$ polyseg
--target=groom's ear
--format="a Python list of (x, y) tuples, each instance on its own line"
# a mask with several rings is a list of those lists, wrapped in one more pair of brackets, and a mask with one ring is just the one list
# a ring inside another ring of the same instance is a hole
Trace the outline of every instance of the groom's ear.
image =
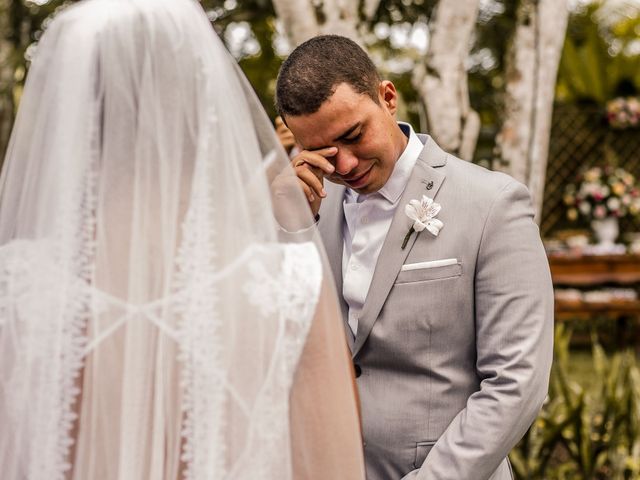
[(385, 80), (380, 82), (378, 89), (379, 98), (379, 102), (382, 107), (389, 111), (390, 114), (395, 116), (397, 110), (397, 106), (398, 94), (394, 85), (391, 81)]

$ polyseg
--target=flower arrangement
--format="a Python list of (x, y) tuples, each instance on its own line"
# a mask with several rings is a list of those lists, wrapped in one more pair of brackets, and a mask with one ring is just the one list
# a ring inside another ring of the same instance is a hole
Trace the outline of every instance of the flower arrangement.
[(565, 188), (564, 203), (568, 206), (567, 217), (574, 222), (580, 216), (588, 220), (600, 220), (611, 217), (620, 218), (630, 215), (634, 216), (640, 214), (640, 190), (636, 184), (635, 177), (623, 169), (609, 166), (603, 167), (596, 166), (588, 169), (578, 177), (576, 184), (570, 184)]
[(612, 128), (621, 129), (636, 127), (640, 126), (640, 100), (635, 97), (619, 97), (607, 102), (606, 109), (606, 117), (609, 124)]

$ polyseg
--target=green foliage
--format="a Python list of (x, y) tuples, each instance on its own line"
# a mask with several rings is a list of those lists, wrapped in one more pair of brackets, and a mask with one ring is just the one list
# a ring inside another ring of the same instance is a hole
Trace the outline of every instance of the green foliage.
[(276, 25), (276, 15), (271, 0), (240, 0), (236, 2), (232, 2), (221, 0), (200, 0), (220, 38), (228, 45), (227, 32), (241, 24), (247, 23), (250, 28), (250, 40), (256, 42), (258, 47), (257, 52), (250, 54), (236, 52), (236, 59), (270, 117), (274, 118), (276, 114), (274, 105), (275, 81), (283, 58), (277, 55), (274, 45), (277, 36)]
[(39, 5), (28, 0), (5, 0), (0, 2), (0, 163), (3, 159), (6, 147), (23, 87), (32, 47), (40, 37), (49, 19), (60, 10), (75, 0), (51, 0), (43, 5)]
[(474, 62), (470, 69), (468, 78), (470, 102), (472, 107), (480, 116), (482, 126), (476, 149), (476, 160), (490, 161), (494, 156), (495, 138), (501, 126), (504, 109), (505, 61), (507, 54), (507, 50), (511, 43), (504, 40), (512, 38), (515, 32), (518, 0), (496, 0), (495, 4), (497, 11), (492, 14), (480, 13), (476, 28), (474, 44), (471, 51), (471, 58), (484, 59)]
[(551, 376), (549, 398), (536, 421), (510, 456), (517, 478), (531, 480), (539, 479), (554, 480), (570, 479), (575, 480), (620, 480), (640, 478), (640, 372), (635, 354), (630, 351), (620, 352), (607, 356), (594, 335), (592, 352), (593, 358), (592, 377), (587, 385), (581, 385), (571, 378), (569, 344), (572, 332), (561, 325), (556, 328), (555, 360)]
[(261, 54), (240, 59), (239, 63), (244, 73), (254, 88), (263, 106), (271, 118), (275, 118), (276, 112), (274, 104), (275, 92), (275, 83), (280, 66), (283, 60), (281, 57), (277, 56), (273, 48), (273, 41), (276, 33), (274, 17), (264, 17), (252, 24), (252, 29), (257, 40), (260, 46)]
[(628, 95), (640, 90), (640, 54), (637, 50), (640, 27), (640, 16), (625, 17), (608, 25), (603, 24), (602, 2), (594, 2), (571, 16), (560, 65), (556, 93), (558, 100), (568, 102), (594, 102), (602, 105), (608, 100), (619, 95)]
[[(559, 75), (557, 91), (559, 99), (567, 101), (589, 100), (602, 103), (612, 97), (623, 83), (637, 89), (640, 85), (640, 56), (631, 47), (637, 48), (640, 19), (623, 15), (605, 28), (597, 17), (605, 0), (595, 0), (593, 4), (572, 15)], [(515, 13), (520, 0), (490, 0), (482, 3), (475, 32), (469, 65), (469, 89), (471, 105), (481, 116), (482, 125), (476, 159), (487, 159), (493, 156), (494, 138), (500, 127), (503, 109), (504, 77), (504, 59), (515, 24)], [(274, 116), (273, 102), (275, 79), (283, 58), (275, 46), (280, 35), (276, 30), (276, 16), (271, 0), (200, 0), (220, 37), (229, 45), (229, 33), (240, 25), (249, 26), (249, 41), (256, 47), (235, 55), (269, 115)], [(393, 46), (389, 37), (375, 38), (376, 24), (410, 29), (418, 25), (428, 24), (438, 0), (381, 0), (372, 18), (361, 17), (360, 30), (370, 51), (385, 65), (380, 65), (384, 75), (395, 82), (404, 102), (403, 116), (417, 127), (421, 124), (422, 107), (411, 81), (414, 64), (422, 60), (423, 53), (407, 47)], [(40, 37), (51, 15), (78, 0), (50, 0), (41, 5), (28, 0), (8, 0), (5, 11), (0, 11), (8, 20), (0, 25), (0, 33), (12, 46), (11, 65), (1, 65), (16, 72), (16, 84), (0, 85), (0, 95), (8, 98), (20, 91), (27, 67), (30, 51)], [(401, 70), (385, 71), (387, 63), (405, 63)], [(363, 13), (365, 0), (358, 0)], [(0, 151), (4, 148), (0, 138)]]

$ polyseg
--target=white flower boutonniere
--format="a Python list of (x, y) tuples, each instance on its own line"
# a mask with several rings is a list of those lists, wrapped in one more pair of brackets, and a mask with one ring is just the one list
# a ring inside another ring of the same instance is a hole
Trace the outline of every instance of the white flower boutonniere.
[(441, 211), (441, 204), (435, 203), (433, 199), (423, 195), (422, 200), (411, 200), (405, 207), (405, 213), (414, 223), (406, 235), (402, 244), (402, 250), (406, 247), (408, 241), (412, 233), (421, 231), (426, 229), (436, 237), (443, 226), (443, 222), (434, 217)]

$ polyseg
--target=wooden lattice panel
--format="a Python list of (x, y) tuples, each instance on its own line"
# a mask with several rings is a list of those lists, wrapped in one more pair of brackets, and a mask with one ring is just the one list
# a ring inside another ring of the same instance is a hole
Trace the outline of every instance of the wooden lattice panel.
[[(618, 165), (631, 173), (640, 181), (640, 129), (613, 130), (604, 121), (603, 110), (592, 106), (556, 105), (554, 110), (542, 216), (541, 229), (543, 236), (548, 237), (560, 229), (587, 226), (569, 222), (566, 218), (566, 208), (563, 202), (563, 194), (566, 185), (573, 182), (582, 169), (597, 165), (602, 165), (605, 161), (605, 151), (607, 145), (615, 156)], [(640, 218), (623, 219), (620, 224), (622, 232), (640, 232)]]

